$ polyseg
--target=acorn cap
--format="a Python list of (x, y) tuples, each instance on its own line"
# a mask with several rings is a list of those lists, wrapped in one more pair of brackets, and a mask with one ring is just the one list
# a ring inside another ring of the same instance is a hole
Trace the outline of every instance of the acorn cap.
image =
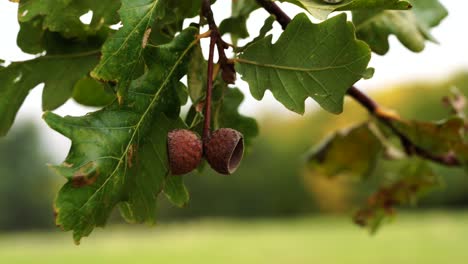
[(167, 138), (167, 149), (171, 175), (180, 175), (185, 174), (195, 169), (201, 163), (203, 151), (202, 146), (202, 142), (196, 133), (189, 130), (183, 129), (177, 129), (169, 132)]
[(244, 148), (243, 135), (239, 132), (233, 129), (227, 128), (222, 128), (217, 130), (209, 137), (204, 146), (205, 156), (208, 162), (213, 169), (219, 173), (227, 175), (234, 173), (240, 164), (243, 156)]

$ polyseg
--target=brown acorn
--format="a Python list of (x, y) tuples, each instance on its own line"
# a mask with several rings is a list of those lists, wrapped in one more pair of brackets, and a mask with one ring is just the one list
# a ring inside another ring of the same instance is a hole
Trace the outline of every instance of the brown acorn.
[(196, 133), (189, 130), (183, 129), (177, 129), (179, 130), (174, 130), (168, 133), (167, 140), (167, 147), (170, 169), (172, 175), (180, 175), (185, 174), (197, 168), (201, 161), (203, 152), (202, 146), (202, 142)]
[(233, 129), (227, 128), (222, 128), (213, 132), (211, 135), (206, 141), (204, 145), (205, 157), (212, 168), (219, 173), (227, 175), (234, 173), (241, 161), (243, 156), (244, 148), (243, 135), (239, 132)]

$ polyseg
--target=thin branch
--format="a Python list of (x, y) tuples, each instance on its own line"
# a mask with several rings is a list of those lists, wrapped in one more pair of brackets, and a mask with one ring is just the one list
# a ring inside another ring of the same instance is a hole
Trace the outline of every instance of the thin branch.
[(408, 138), (395, 128), (392, 123), (393, 117), (385, 112), (375, 101), (360, 91), (360, 90), (353, 86), (348, 91), (348, 95), (356, 101), (362, 106), (367, 109), (369, 113), (380, 120), (384, 124), (391, 129), (394, 134), (400, 139), (401, 143), (405, 150), (408, 155), (416, 155), (428, 160), (447, 166), (454, 167), (461, 166), (461, 163), (454, 154), (450, 153), (443, 155), (436, 155), (416, 145)]
[(284, 30), (291, 21), (291, 19), (277, 4), (272, 1), (268, 0), (256, 0), (258, 4), (271, 14), (274, 15), (278, 23), (280, 23), (283, 29)]
[(235, 82), (236, 77), (236, 73), (233, 65), (226, 56), (225, 49), (228, 49), (230, 45), (223, 41), (219, 32), (218, 26), (216, 24), (211, 7), (211, 3), (210, 0), (202, 0), (202, 14), (207, 20), (209, 27), (213, 34), (217, 34), (216, 40), (216, 44), (218, 52), (219, 59), (219, 63), (221, 67), (222, 71), (222, 76), (225, 82), (231, 84)]
[(205, 115), (203, 131), (203, 143), (210, 137), (211, 133), (211, 108), (212, 94), (213, 84), (214, 54), (214, 50), (218, 35), (213, 32), (212, 30), (210, 40), (209, 54), (207, 72), (207, 81), (206, 94), (205, 107), (205, 111), (204, 115)]
[[(384, 124), (392, 130), (394, 134), (398, 136), (408, 155), (416, 155), (428, 160), (447, 166), (457, 167), (462, 165), (455, 155), (451, 153), (444, 155), (435, 155), (414, 144), (413, 142), (395, 128), (392, 123), (392, 117), (385, 112), (375, 101), (355, 87), (354, 86), (347, 90), (347, 94), (365, 108), (366, 108), (369, 113), (379, 119)], [(292, 20), (287, 14), (282, 11), (280, 7), (270, 0), (256, 0), (258, 4), (271, 14), (275, 16), (277, 21), (282, 25), (284, 30)]]
[(360, 90), (353, 86), (347, 92), (348, 95), (360, 103), (360, 105), (367, 109), (369, 112), (373, 113), (377, 112), (379, 108), (378, 104), (371, 98), (366, 95), (360, 91)]

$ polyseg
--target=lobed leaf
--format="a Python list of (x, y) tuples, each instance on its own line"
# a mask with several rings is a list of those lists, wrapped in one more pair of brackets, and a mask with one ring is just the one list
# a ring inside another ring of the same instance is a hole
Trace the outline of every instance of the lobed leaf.
[(338, 11), (360, 10), (371, 9), (379, 9), (406, 10), (411, 8), (411, 4), (407, 1), (397, 0), (345, 0), (340, 3), (336, 4), (331, 4), (326, 2), (322, 0), (281, 0), (281, 2), (289, 2), (307, 10), (310, 14), (319, 19), (324, 20), (333, 12)]
[(430, 29), (438, 25), (448, 14), (447, 10), (443, 6), (438, 0), (410, 0), (413, 6), (412, 10), (406, 11), (384, 10), (379, 9), (371, 10), (365, 10), (353, 11), (353, 21), (356, 26), (357, 34), (358, 38), (366, 41), (375, 53), (382, 55), (386, 54), (390, 50), (388, 39), (389, 35), (394, 34), (400, 41), (404, 45), (413, 52), (421, 52), (425, 47), (426, 40), (437, 42), (430, 33)]
[[(53, 168), (60, 174), (67, 178), (67, 182), (60, 191), (55, 203), (56, 213), (56, 223), (66, 230), (73, 230), (73, 238), (78, 243), (82, 237), (89, 235), (96, 226), (104, 226), (113, 208), (118, 204), (125, 219), (131, 222), (144, 222), (151, 223), (155, 222), (156, 197), (165, 187), (169, 171), (166, 154), (166, 142), (167, 132), (175, 128), (183, 127), (183, 123), (178, 118), (180, 107), (180, 93), (176, 90), (181, 88), (179, 81), (186, 73), (187, 56), (198, 41), (195, 37), (197, 30), (189, 27), (168, 44), (149, 48), (145, 52), (145, 58), (148, 62), (149, 68), (147, 73), (131, 83), (127, 99), (124, 104), (114, 103), (100, 110), (81, 117), (61, 117), (49, 112), (45, 113), (44, 118), (48, 125), (72, 140), (72, 146), (64, 163)], [(169, 185), (169, 193), (179, 193), (183, 191), (173, 190), (175, 185)], [(181, 189), (183, 185), (179, 184), (175, 187)]]
[(249, 33), (246, 24), (249, 17), (252, 12), (259, 8), (259, 6), (256, 1), (246, 0), (238, 0), (236, 1), (232, 1), (231, 8), (231, 17), (228, 18), (222, 21), (219, 27), (220, 32), (223, 36), (223, 34), (230, 33), (233, 44), (236, 45), (238, 40), (249, 37)]
[(242, 47), (237, 47), (233, 50), (236, 52), (241, 52), (254, 43), (262, 39), (273, 29), (273, 25), (276, 20), (275, 16), (271, 15), (266, 19), (265, 20), (263, 25), (259, 32), (259, 35), (253, 39), (253, 40)]
[(165, 10), (164, 5), (166, 4), (165, 0), (122, 0), (122, 5), (119, 13), (122, 21), (123, 27), (107, 40), (102, 47), (102, 58), (91, 74), (95, 79), (107, 81), (115, 81), (120, 82), (120, 91), (124, 91), (128, 89), (129, 83), (143, 74), (144, 63), (143, 52), (147, 44), (148, 39), (151, 32), (151, 27), (157, 18), (164, 16)]
[(266, 89), (270, 89), (277, 100), (290, 110), (299, 113), (304, 113), (304, 102), (306, 98), (310, 97), (317, 101), (324, 109), (333, 113), (342, 113), (344, 96), (349, 88), (366, 74), (367, 66), (370, 59), (370, 50), (365, 43), (356, 39), (353, 25), (346, 21), (346, 14), (339, 15), (319, 24), (312, 24), (304, 13), (294, 18), (275, 44), (271, 43), (272, 39), (271, 35), (259, 40), (251, 45), (236, 59), (238, 72), (242, 75), (242, 79), (249, 83), (250, 90), (254, 98), (260, 100), (264, 95)]
[[(18, 15), (19, 22), (29, 22), (34, 20), (39, 21), (38, 28), (45, 29), (54, 32), (58, 32), (67, 38), (78, 37), (82, 37), (90, 33), (96, 32), (104, 26), (109, 26), (118, 23), (119, 20), (116, 12), (120, 5), (120, 1), (110, 0), (102, 0), (98, 1), (90, 0), (63, 0), (59, 1), (53, 0), (21, 0), (19, 4)], [(92, 20), (89, 25), (84, 24), (80, 21), (80, 17), (89, 11), (93, 12)], [(37, 20), (39, 18), (43, 19)]]
[(44, 82), (43, 99), (42, 105), (44, 110), (51, 110), (56, 108), (61, 105), (69, 99), (73, 92), (73, 88), (77, 81), (87, 74), (98, 63), (98, 55), (96, 51), (90, 51), (81, 53), (60, 55), (43, 56), (32, 60), (21, 62), (15, 62), (4, 68), (0, 68), (0, 113), (2, 113), (0, 120), (0, 135), (4, 137), (13, 123), (19, 109), (31, 89)]
[(198, 45), (194, 49), (189, 60), (188, 72), (187, 76), (188, 90), (191, 101), (195, 104), (200, 103), (205, 97), (206, 92), (207, 70), (207, 61), (204, 59), (201, 47), (202, 46)]
[(80, 104), (87, 106), (97, 107), (101, 106), (105, 106), (111, 103), (116, 99), (115, 95), (110, 88), (107, 87), (106, 84), (101, 83), (87, 76), (78, 81), (75, 85), (73, 89), (73, 99)]

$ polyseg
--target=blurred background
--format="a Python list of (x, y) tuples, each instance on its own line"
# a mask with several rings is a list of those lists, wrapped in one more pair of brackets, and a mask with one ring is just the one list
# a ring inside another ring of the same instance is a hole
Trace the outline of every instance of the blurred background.
[[(308, 101), (308, 111), (303, 117), (288, 112), (269, 95), (262, 101), (257, 102), (249, 96), (246, 84), (239, 81), (238, 85), (247, 95), (240, 112), (258, 117), (260, 133), (236, 174), (228, 177), (219, 176), (208, 169), (185, 177), (192, 201), (186, 208), (176, 208), (162, 198), (160, 203), (158, 227), (125, 225), (116, 212), (105, 229), (98, 229), (78, 247), (74, 246), (70, 234), (61, 232), (53, 224), (52, 202), (55, 194), (64, 182), (47, 168), (46, 163), (60, 163), (70, 147), (68, 140), (48, 128), (40, 118), (40, 103), (41, 87), (34, 89), (22, 107), (12, 131), (0, 142), (0, 263), (138, 263), (384, 263), (463, 263), (468, 257), (466, 246), (468, 235), (468, 176), (463, 170), (433, 166), (444, 181), (444, 186), (424, 197), (416, 208), (402, 208), (393, 223), (372, 236), (352, 223), (351, 216), (366, 196), (377, 186), (375, 181), (360, 183), (343, 178), (327, 179), (308, 173), (303, 167), (304, 155), (316, 144), (338, 129), (345, 128), (367, 119), (367, 113), (352, 101), (346, 101), (344, 114), (337, 116), (320, 111), (312, 101)], [(450, 89), (457, 87), (463, 94), (468, 94), (468, 57), (465, 50), (468, 45), (468, 36), (462, 34), (467, 21), (463, 12), (468, 6), (464, 1), (442, 1), (451, 14), (433, 33), (440, 41), (441, 45), (429, 44), (424, 52), (416, 55), (408, 51), (392, 37), (390, 53), (384, 57), (374, 56), (370, 65), (377, 69), (375, 78), (358, 83), (382, 104), (397, 110), (405, 119), (440, 120), (451, 112), (442, 104), (442, 98), (450, 93)], [(0, 4), (0, 31), (2, 35), (0, 46), (0, 58), (12, 61), (30, 59), (31, 55), (23, 54), (16, 46), (15, 41), (18, 28), (16, 21), (16, 4), (4, 0)], [(81, 107), (71, 101), (55, 112), (64, 115), (80, 115), (94, 109)], [(218, 0), (214, 10), (218, 21), (229, 14), (230, 1)], [(254, 33), (268, 14), (259, 10), (254, 13), (248, 23)], [(284, 3), (285, 10), (292, 15), (300, 10)], [(274, 35), (279, 33), (279, 27), (275, 27)], [(386, 171), (385, 164), (378, 171)]]

